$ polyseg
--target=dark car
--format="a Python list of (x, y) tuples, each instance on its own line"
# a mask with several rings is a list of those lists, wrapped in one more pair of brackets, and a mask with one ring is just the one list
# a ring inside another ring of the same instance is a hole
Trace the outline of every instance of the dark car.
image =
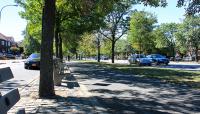
[(15, 55), (8, 53), (9, 54), (5, 54), (5, 57), (8, 59), (15, 59)]
[(169, 59), (162, 55), (158, 54), (150, 54), (152, 55), (148, 55), (147, 58), (151, 58), (153, 63), (157, 64), (155, 65), (163, 64), (168, 65), (169, 61)]
[(40, 68), (40, 54), (38, 53), (34, 53), (30, 55), (27, 59), (24, 64), (24, 68), (26, 69), (31, 68)]

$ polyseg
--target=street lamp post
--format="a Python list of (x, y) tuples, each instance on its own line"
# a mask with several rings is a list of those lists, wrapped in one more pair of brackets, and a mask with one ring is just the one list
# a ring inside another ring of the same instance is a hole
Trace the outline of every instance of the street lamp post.
[(1, 20), (1, 14), (3, 9), (9, 6), (13, 6), (17, 7), (19, 5), (14, 4), (16, 5), (6, 5), (1, 8), (0, 13), (0, 22)]

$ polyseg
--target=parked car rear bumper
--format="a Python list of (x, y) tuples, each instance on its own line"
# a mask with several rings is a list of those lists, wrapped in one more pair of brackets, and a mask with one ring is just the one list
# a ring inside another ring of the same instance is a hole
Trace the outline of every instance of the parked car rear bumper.
[(40, 68), (40, 62), (38, 61), (36, 62), (25, 62), (24, 67), (27, 68)]

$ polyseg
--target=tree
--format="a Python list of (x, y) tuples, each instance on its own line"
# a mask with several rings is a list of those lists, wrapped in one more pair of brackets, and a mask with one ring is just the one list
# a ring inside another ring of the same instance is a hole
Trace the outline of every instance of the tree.
[[(60, 41), (65, 40), (62, 38), (67, 38), (71, 36), (65, 36), (63, 35), (68, 35), (62, 33), (67, 31), (71, 33), (76, 34), (80, 36), (85, 32), (90, 32), (99, 28), (102, 24), (101, 24), (103, 21), (103, 17), (110, 11), (112, 7), (112, 2), (113, 4), (116, 0), (105, 1), (101, 1), (85, 0), (86, 1), (78, 0), (77, 1), (71, 0), (66, 1), (64, 0), (59, 0), (57, 1), (56, 20), (55, 39), (56, 41), (55, 45), (56, 49), (56, 55), (58, 54), (58, 50), (62, 49), (62, 42)], [(59, 55), (62, 55), (62, 51), (60, 51)], [(59, 45), (60, 48), (58, 48), (58, 43)], [(71, 35), (71, 34), (67, 34), (69, 35)], [(81, 37), (76, 37), (79, 38)]]
[(157, 49), (158, 48), (168, 48), (170, 49), (169, 52), (173, 52), (171, 54), (171, 57), (172, 55), (174, 59), (175, 57), (176, 46), (176, 42), (175, 33), (177, 32), (177, 28), (178, 24), (174, 23), (164, 23), (166, 24), (161, 24), (155, 31), (155, 35), (156, 39), (155, 41)]
[[(63, 47), (68, 47), (66, 46), (62, 46), (63, 44), (66, 45), (63, 41), (68, 41), (68, 37), (73, 38), (73, 36), (67, 36), (65, 35), (70, 35), (77, 34), (78, 38), (85, 32), (89, 32), (93, 30), (97, 29), (102, 25), (101, 23), (103, 22), (103, 18), (107, 13), (111, 11), (113, 3), (114, 3), (119, 0), (100, 1), (86, 0), (85, 1), (79, 0), (73, 1), (75, 0), (57, 0), (56, 3), (56, 13), (55, 34), (55, 53), (57, 57), (62, 58), (63, 54)], [(40, 36), (41, 32), (41, 23), (42, 7), (44, 3), (42, 0), (33, 1), (29, 0), (23, 1), (25, 0), (14, 0), (21, 6), (25, 9), (25, 11), (20, 13), (22, 17), (28, 20), (29, 25), (32, 25), (28, 27), (27, 26), (27, 30), (33, 31), (31, 35), (38, 40), (41, 40), (41, 36)], [(76, 44), (73, 47), (77, 48), (77, 45), (77, 43), (73, 43), (71, 44)], [(72, 34), (65, 34), (65, 32), (69, 32)], [(35, 35), (39, 36), (39, 38), (35, 36)], [(33, 13), (34, 11), (34, 15), (32, 15)], [(36, 30), (33, 28), (37, 28)], [(78, 42), (78, 40), (74, 40), (76, 41)], [(67, 49), (69, 48), (64, 48)]]
[(186, 51), (187, 51), (191, 52), (191, 56), (193, 51), (195, 53), (192, 55), (195, 55), (195, 59), (196, 61), (200, 60), (198, 58), (198, 51), (200, 48), (200, 36), (199, 38), (200, 34), (200, 16), (187, 16), (184, 20), (182, 24), (180, 26), (177, 33), (176, 32), (177, 43), (178, 43), (180, 48), (185, 50)]
[(200, 48), (200, 17), (199, 15), (197, 16), (192, 16), (186, 17), (186, 19), (184, 21), (184, 26), (187, 26), (184, 28), (187, 28), (187, 32), (185, 33), (187, 33), (185, 37), (187, 38), (187, 44), (192, 47), (195, 53), (195, 59), (196, 61), (200, 60), (198, 58), (198, 51)]
[(69, 57), (72, 55), (70, 54), (74, 54), (78, 55), (77, 50), (80, 39), (80, 36), (74, 33), (69, 32), (71, 31), (65, 31), (67, 32), (60, 34), (64, 36), (62, 37), (66, 37), (66, 36), (68, 37), (63, 39), (63, 45), (64, 43), (63, 48), (63, 49), (65, 53), (63, 54), (65, 54)]
[(17, 47), (11, 47), (10, 50), (12, 53), (16, 55), (18, 52), (19, 54), (20, 49)]
[(176, 47), (177, 49), (175, 50), (179, 51), (177, 52), (183, 56), (183, 55), (187, 55), (186, 54), (189, 50), (188, 46), (187, 48), (187, 42), (186, 44), (187, 40), (188, 39), (186, 39), (184, 34), (185, 30), (185, 28), (183, 24), (184, 23), (179, 23), (181, 24), (178, 24), (177, 28), (177, 32), (175, 33), (176, 43)]
[(26, 32), (25, 30), (25, 37), (23, 41), (24, 53), (27, 55), (29, 55), (35, 52), (38, 52), (36, 53), (40, 52), (40, 45), (41, 47), (40, 41), (36, 38), (34, 38), (34, 37), (30, 35), (28, 28)]
[(135, 49), (140, 53), (143, 52), (147, 54), (147, 53), (151, 53), (154, 48), (153, 30), (155, 26), (154, 25), (157, 21), (156, 17), (152, 14), (144, 11), (135, 11), (131, 17), (130, 26), (130, 30), (128, 34), (128, 40), (129, 42), (133, 47)]
[(55, 95), (54, 89), (53, 76), (53, 40), (54, 34), (55, 16), (55, 0), (45, 0), (44, 3), (42, 18), (42, 34), (41, 49), (41, 53), (40, 70), (40, 74), (39, 91), (39, 96), (42, 97), (50, 97)]
[(103, 39), (102, 43), (101, 44), (101, 54), (104, 55), (111, 57), (111, 41), (107, 39)]
[(19, 13), (21, 17), (27, 20), (28, 20), (27, 23), (26, 29), (23, 33), (24, 35), (24, 39), (23, 43), (24, 51), (26, 55), (30, 55), (32, 53), (36, 52), (40, 52), (41, 39), (42, 23), (42, 13), (43, 1), (41, 0), (34, 1), (30, 0), (25, 0), (27, 1), (21, 0), (15, 0), (15, 2), (25, 9), (24, 11)]
[(106, 38), (110, 40), (112, 45), (111, 50), (112, 54), (111, 55), (112, 63), (114, 63), (115, 49), (115, 45), (117, 41), (118, 40), (128, 31), (129, 23), (128, 24), (129, 20), (130, 6), (131, 6), (130, 1), (128, 1), (124, 0), (126, 1), (121, 1), (116, 3), (113, 7), (113, 11), (106, 16), (105, 20), (105, 24), (106, 26), (104, 28), (100, 29), (100, 33)]
[(79, 46), (78, 50), (87, 57), (89, 57), (96, 54), (95, 52), (96, 52), (95, 38), (94, 34), (88, 33), (84, 33), (82, 36), (81, 40), (79, 42)]
[(101, 56), (101, 47), (103, 38), (102, 34), (97, 31), (93, 34), (95, 34), (95, 41), (94, 41), (97, 48), (97, 62), (100, 62)]
[(178, 0), (177, 5), (179, 7), (187, 6), (186, 7), (186, 12), (188, 15), (192, 15), (196, 14), (200, 12), (200, 1), (198, 0)]
[(21, 0), (15, 0), (20, 6), (24, 8), (24, 11), (23, 11), (19, 13), (21, 17), (27, 20), (28, 20), (27, 23), (26, 30), (24, 32), (26, 38), (27, 36), (27, 39), (30, 35), (31, 36), (36, 40), (38, 40), (38, 42), (41, 42), (42, 26), (42, 12), (43, 4), (44, 4), (42, 0), (32, 1), (34, 0), (25, 0), (27, 1)]
[(122, 39), (118, 40), (118, 42), (116, 44), (116, 50), (115, 48), (117, 55), (118, 53), (118, 57), (121, 59), (126, 59), (129, 57), (127, 56), (134, 52), (134, 50), (128, 42), (127, 39)]

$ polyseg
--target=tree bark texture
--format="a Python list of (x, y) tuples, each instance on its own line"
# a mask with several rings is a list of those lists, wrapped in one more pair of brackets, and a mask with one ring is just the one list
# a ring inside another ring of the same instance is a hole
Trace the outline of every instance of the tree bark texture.
[(112, 53), (111, 57), (112, 61), (112, 63), (114, 63), (115, 55), (115, 42), (116, 41), (112, 40), (112, 50), (111, 48), (112, 52), (110, 53)]
[(75, 56), (77, 61), (79, 57), (78, 58), (78, 53), (76, 51)]
[(56, 57), (59, 58), (59, 40), (60, 26), (60, 16), (58, 11), (56, 11), (55, 24), (56, 24), (55, 27), (56, 27), (55, 30), (55, 47), (56, 51), (55, 49), (56, 53), (55, 51), (56, 54)]
[(101, 40), (97, 39), (97, 48), (98, 48), (97, 52), (98, 50), (97, 55), (98, 59), (97, 57), (99, 63), (100, 61), (100, 55), (101, 57), (100, 52), (100, 41)]
[(195, 49), (195, 61), (198, 62), (199, 61), (198, 58), (198, 46), (196, 46)]
[(39, 97), (46, 98), (47, 98), (51, 97), (55, 95), (53, 79), (53, 40), (54, 34), (55, 16), (55, 0), (45, 0), (44, 2), (45, 4), (43, 8), (42, 21), (42, 33), (41, 50), (41, 57), (40, 70), (40, 74), (39, 91)]
[(63, 57), (62, 44), (62, 38), (60, 34), (59, 35), (59, 57), (62, 61)]
[(59, 56), (58, 49), (59, 45), (58, 47), (59, 42), (59, 38), (58, 33), (59, 35), (58, 28), (56, 26), (55, 35), (55, 53), (57, 58)]

